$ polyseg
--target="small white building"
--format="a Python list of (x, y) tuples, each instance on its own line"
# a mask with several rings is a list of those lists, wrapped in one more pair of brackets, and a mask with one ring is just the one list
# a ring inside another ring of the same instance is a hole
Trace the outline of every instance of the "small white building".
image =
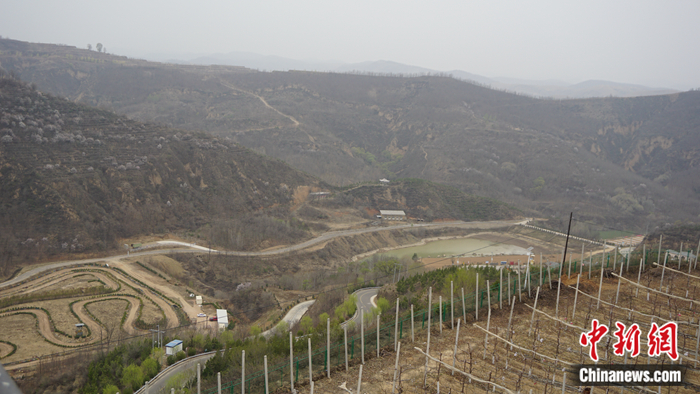
[(202, 296), (196, 296), (196, 304), (198, 305), (202, 305), (203, 299), (202, 301)]
[(181, 340), (173, 340), (165, 345), (166, 355), (174, 355), (179, 352), (182, 351), (183, 341)]
[(380, 179), (379, 182), (383, 185), (387, 185), (391, 182), (388, 179), (384, 178)]
[(217, 309), (216, 312), (217, 316), (217, 320), (218, 326), (220, 330), (225, 330), (228, 326), (229, 325), (228, 318), (228, 314), (227, 310), (223, 309)]
[(380, 210), (380, 214), (382, 219), (385, 220), (406, 220), (406, 215), (404, 211), (402, 210)]

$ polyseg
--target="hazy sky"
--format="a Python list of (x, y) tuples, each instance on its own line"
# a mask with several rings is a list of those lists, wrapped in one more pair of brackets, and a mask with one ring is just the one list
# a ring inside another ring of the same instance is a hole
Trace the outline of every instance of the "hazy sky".
[(439, 0), (428, 1), (360, 0), (347, 1), (327, 0), (202, 1), (152, 0), (89, 1), (84, 0), (0, 0), (0, 36), (27, 41), (66, 44), (84, 48), (89, 43), (101, 42), (110, 53), (149, 58), (166, 56), (187, 59), (198, 55), (242, 51), (293, 58), (352, 63), (376, 60), (389, 60), (444, 71), (458, 69), (490, 77), (507, 77), (529, 79), (557, 79), (573, 82), (594, 79), (687, 89), (700, 87), (700, 1), (617, 0), (593, 1), (540, 0), (496, 1)]

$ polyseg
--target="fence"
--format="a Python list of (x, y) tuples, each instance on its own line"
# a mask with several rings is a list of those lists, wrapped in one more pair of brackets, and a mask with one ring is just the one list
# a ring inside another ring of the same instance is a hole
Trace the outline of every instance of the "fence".
[[(433, 304), (430, 324), (440, 324), (440, 308), (442, 308), (443, 322), (449, 322), (454, 308), (454, 315), (459, 319), (464, 313), (474, 317), (477, 297), (480, 309), (488, 306), (489, 297), (493, 305), (503, 301), (509, 302), (508, 297), (528, 292), (528, 286), (534, 290), (540, 283), (540, 266), (536, 264), (530, 266), (530, 271), (520, 275), (509, 271), (510, 279), (504, 275), (504, 287), (499, 280), (488, 288), (462, 297), (460, 289), (456, 289), (459, 294), (454, 301), (449, 299)], [(401, 313), (397, 328), (395, 318), (380, 327), (377, 336), (376, 324), (365, 329), (364, 338), (364, 350), (366, 358), (370, 358), (377, 354), (377, 346), (381, 348), (394, 345), (395, 341), (411, 335), (411, 313)], [(290, 379), (290, 371), (294, 376), (294, 384), (308, 384), (309, 370), (308, 351), (303, 351), (301, 355), (294, 357), (291, 372), (289, 358), (282, 362), (268, 369), (269, 392), (273, 392), (281, 387), (289, 387)], [(345, 340), (330, 344), (330, 350), (324, 345), (314, 350), (311, 356), (314, 379), (326, 374), (327, 369), (328, 351), (330, 351), (331, 370), (345, 365)], [(603, 257), (599, 262), (584, 261), (583, 268), (579, 261), (572, 261), (561, 266), (561, 275), (567, 275), (570, 263), (572, 274), (581, 271), (586, 276), (590, 266), (591, 275), (599, 275), (601, 267), (619, 269), (620, 264), (624, 264), (629, 270), (633, 267), (639, 266), (640, 261), (618, 260)], [(245, 393), (265, 393), (265, 371), (261, 368), (245, 376)], [(355, 363), (361, 359), (361, 335), (357, 334), (347, 339), (348, 354), (348, 363)], [(416, 332), (422, 332), (427, 329), (428, 308), (413, 313), (413, 322)], [(222, 393), (242, 393), (241, 379), (222, 384)], [(560, 277), (558, 272), (542, 267), (542, 282), (544, 286)], [(206, 394), (215, 394), (219, 390), (215, 387), (202, 392)], [(409, 311), (410, 305), (401, 305), (401, 311)], [(295, 338), (295, 341), (304, 341), (304, 338)], [(262, 360), (257, 360), (256, 364), (262, 364)]]

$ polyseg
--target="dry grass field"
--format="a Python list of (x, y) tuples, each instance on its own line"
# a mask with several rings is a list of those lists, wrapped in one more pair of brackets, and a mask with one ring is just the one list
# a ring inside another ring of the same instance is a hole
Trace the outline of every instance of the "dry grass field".
[(45, 341), (43, 336), (36, 330), (36, 318), (27, 314), (21, 314), (17, 315), (7, 316), (1, 318), (2, 330), (0, 330), (0, 340), (7, 341), (13, 343), (17, 346), (17, 351), (11, 356), (2, 359), (3, 364), (13, 361), (31, 359), (40, 355), (62, 351), (61, 347), (55, 346)]
[(97, 300), (84, 306), (93, 315), (104, 325), (107, 327), (119, 327), (121, 324), (121, 320), (123, 315), (127, 310), (130, 305), (129, 301), (118, 299), (108, 299), (104, 300)]

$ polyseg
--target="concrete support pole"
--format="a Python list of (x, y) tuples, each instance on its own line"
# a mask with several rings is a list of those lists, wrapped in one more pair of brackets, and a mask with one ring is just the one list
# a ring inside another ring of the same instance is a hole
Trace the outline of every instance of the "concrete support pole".
[(475, 293), (475, 320), (478, 321), (479, 301), (479, 275), (477, 271), (476, 275), (476, 279), (475, 288), (476, 288)]
[(344, 342), (345, 360), (345, 364), (346, 372), (348, 372), (349, 368), (348, 356), (347, 337), (347, 323), (344, 327)]
[[(503, 286), (503, 268), (502, 266), (500, 270), (499, 268), (499, 309), (502, 309), (502, 302), (503, 294), (502, 290)], [(466, 316), (464, 316), (465, 321), (466, 323)]]
[(411, 341), (413, 342), (415, 341), (414, 334), (414, 307), (412, 303), (411, 306)]
[(197, 394), (201, 394), (201, 364), (199, 363), (197, 363)]
[[(657, 264), (661, 265), (661, 252), (662, 246), (663, 234), (660, 235), (659, 243), (659, 247), (657, 257)], [(644, 259), (646, 257), (644, 253), (643, 254)], [(644, 248), (645, 246), (647, 244), (644, 244)]]
[(309, 376), (310, 384), (313, 380), (313, 376), (312, 361), (312, 355), (311, 338), (308, 338), (308, 351), (309, 371)]
[(698, 353), (700, 346), (700, 318), (698, 321), (698, 328), (696, 337), (696, 341), (695, 356), (694, 368), (697, 368)]
[[(518, 263), (518, 292), (519, 302), (523, 303), (522, 302), (522, 290), (521, 271), (521, 266), (519, 260)], [(488, 293), (488, 288), (487, 291)]]
[(530, 326), (528, 332), (528, 336), (532, 335), (531, 334), (533, 324), (536, 310), (540, 287), (538, 287), (536, 293), (536, 295), (534, 303), (533, 310), (531, 318)]
[[(638, 279), (637, 283), (638, 285), (640, 284), (642, 268), (644, 259), (643, 257), (641, 258), (640, 259), (638, 275)], [(636, 286), (635, 289), (635, 297), (638, 297), (639, 286)]]
[(569, 260), (568, 271), (567, 278), (570, 278), (571, 274), (572, 259), (573, 253), (569, 255)]
[[(581, 260), (581, 266), (582, 267), (583, 262), (585, 257), (585, 243), (582, 243)], [(582, 272), (582, 268), (581, 268), (580, 269), (581, 273)]]
[(289, 333), (290, 354), (290, 383), (291, 391), (294, 392), (294, 379), (293, 358), (293, 335), (291, 331)]
[(682, 257), (683, 249), (683, 243), (682, 241), (680, 246), (678, 258), (679, 259), (678, 266), (678, 270), (680, 270), (681, 266)]
[[(691, 269), (693, 264), (692, 265), (693, 260), (692, 259), (689, 255), (687, 259), (688, 265), (688, 271), (689, 275), (691, 273)], [(692, 250), (689, 246), (689, 254), (693, 251)], [(696, 254), (696, 258), (697, 260), (697, 256)]]
[(220, 394), (221, 394), (221, 374), (219, 371), (217, 374), (217, 393)]
[(363, 365), (360, 365), (359, 372), (358, 381), (357, 390), (356, 394), (361, 394), (361, 390), (362, 376)]
[(394, 338), (395, 338), (394, 342), (394, 348), (396, 352), (398, 340), (398, 336), (399, 316), (399, 298), (397, 298), (396, 303), (395, 325), (395, 329)]
[[(451, 329), (454, 329), (454, 285), (453, 281), (451, 281), (450, 292), (450, 296), (451, 302), (450, 300), (451, 310)], [(398, 306), (397, 309), (398, 311)]]
[(327, 321), (327, 349), (326, 353), (327, 371), (327, 376), (330, 380), (331, 361), (330, 359), (331, 357), (330, 336), (330, 318), (328, 318)]
[(432, 287), (429, 287), (428, 318), (427, 340), (426, 349), (426, 357), (424, 371), (424, 388), (427, 383), (427, 371), (429, 358), (428, 357), (430, 348), (431, 326), (431, 322), (432, 300)]
[(241, 385), (241, 393), (244, 394), (245, 394), (245, 350), (242, 350), (242, 363), (241, 380), (242, 378)]
[(442, 333), (443, 317), (443, 307), (442, 296), (439, 296), (439, 332)]
[(575, 296), (572, 314), (572, 323), (575, 317), (575, 314), (577, 302), (578, 293), (579, 287), (580, 276), (581, 275), (577, 276), (577, 280)]
[[(458, 320), (457, 324), (457, 328), (455, 338), (455, 344), (453, 354), (453, 368), (455, 367), (456, 363), (456, 357), (458, 346), (459, 333), (461, 320)], [(454, 369), (452, 372), (452, 376), (454, 376)]]
[(540, 273), (540, 277), (539, 282), (540, 288), (543, 284), (543, 266), (542, 257), (542, 253), (540, 253)]
[(392, 389), (392, 394), (394, 394), (395, 393), (396, 383), (398, 372), (398, 367), (400, 356), (400, 350), (401, 344), (402, 343), (398, 342), (396, 350), (396, 357), (394, 375)]
[(531, 292), (530, 267), (529, 263), (528, 263), (525, 274), (525, 280), (527, 284), (528, 296), (528, 298), (532, 298), (531, 296)]
[(510, 270), (507, 275), (507, 296), (510, 306), (511, 292), (511, 285)]
[(562, 388), (561, 393), (564, 394), (565, 394), (566, 388), (566, 373), (565, 371), (563, 375)]
[(462, 304), (463, 314), (463, 318), (466, 322), (466, 300), (464, 291), (464, 287), (461, 288)]
[(614, 271), (618, 270), (616, 268), (617, 258), (619, 246), (615, 245), (617, 246), (614, 249), (614, 262), (613, 271)]
[(484, 349), (484, 355), (483, 357), (485, 360), (487, 352), (488, 348), (488, 339), (490, 327), (490, 318), (491, 314), (489, 309), (487, 317), (487, 325), (485, 334)]
[(693, 269), (695, 269), (697, 268), (698, 258), (700, 254), (700, 241), (699, 239), (697, 250), (696, 248), (696, 252), (695, 263)]
[(264, 365), (265, 385), (265, 394), (269, 394), (269, 385), (268, 372), (267, 355), (265, 355), (264, 358)]
[(361, 360), (363, 365), (365, 362), (365, 355), (364, 342), (365, 338), (364, 333), (364, 314), (362, 310), (360, 311), (361, 315)]
[(491, 308), (490, 291), (490, 282), (491, 281), (487, 280), (487, 299), (489, 315), (491, 312)]
[(511, 336), (511, 329), (512, 319), (515, 302), (515, 297), (514, 295), (511, 304), (511, 309), (508, 324), (508, 328), (509, 340)]
[(597, 305), (596, 309), (598, 310), (600, 305), (602, 290), (602, 285), (604, 274), (604, 268), (602, 264), (601, 263), (600, 279), (599, 284), (599, 288), (597, 300)]
[(547, 269), (549, 281), (549, 285), (550, 291), (552, 288), (552, 281), (551, 266), (548, 265)]
[(377, 316), (377, 320), (376, 335), (377, 345), (376, 350), (377, 358), (379, 358), (380, 340), (380, 318), (381, 314), (380, 312)]
[(660, 285), (659, 289), (660, 291), (662, 290), (664, 277), (667, 260), (668, 254), (668, 249), (665, 254), (663, 265), (661, 278), (660, 279)]

